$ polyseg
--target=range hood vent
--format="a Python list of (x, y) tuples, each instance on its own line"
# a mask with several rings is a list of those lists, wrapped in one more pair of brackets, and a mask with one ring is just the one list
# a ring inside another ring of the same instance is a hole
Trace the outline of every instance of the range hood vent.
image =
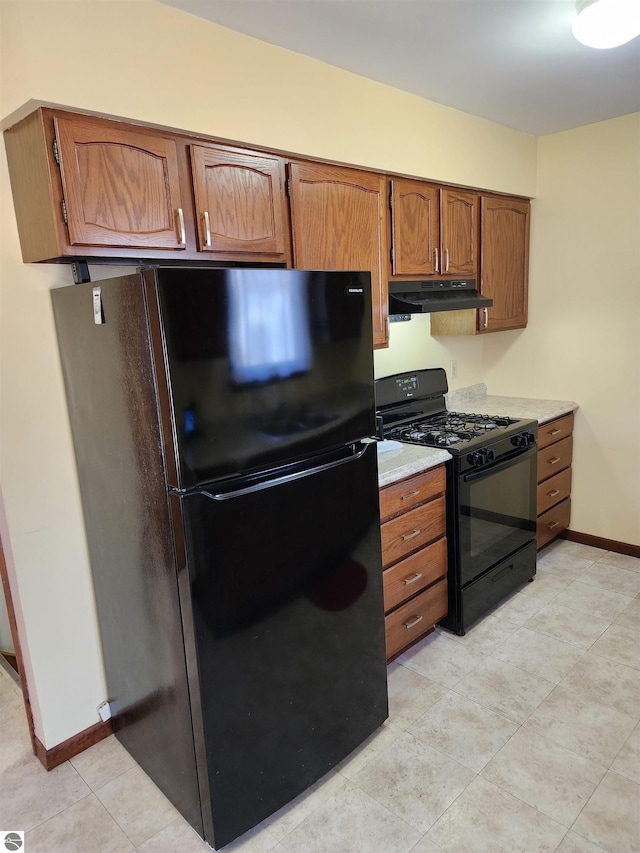
[(487, 308), (493, 306), (493, 300), (483, 296), (477, 291), (475, 279), (459, 279), (455, 280), (436, 280), (401, 282), (395, 281), (389, 283), (389, 315), (439, 312), (472, 308)]

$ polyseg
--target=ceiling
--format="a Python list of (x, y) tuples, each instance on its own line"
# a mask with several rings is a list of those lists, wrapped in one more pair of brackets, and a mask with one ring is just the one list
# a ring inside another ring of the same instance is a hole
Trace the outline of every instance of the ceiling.
[(168, 5), (212, 21), (223, 26), (431, 100), (537, 136), (609, 119), (640, 110), (640, 36), (624, 46), (608, 50), (589, 49), (576, 41), (570, 32), (575, 0), (160, 0)]

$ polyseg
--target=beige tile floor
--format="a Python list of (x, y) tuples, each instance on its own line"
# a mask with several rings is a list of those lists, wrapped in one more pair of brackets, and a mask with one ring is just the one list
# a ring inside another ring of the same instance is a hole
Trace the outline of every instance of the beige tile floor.
[[(368, 742), (299, 798), (227, 848), (228, 853), (475, 853), (554, 851), (561, 853), (639, 853), (640, 841), (640, 560), (560, 540), (540, 554), (537, 580), (518, 591), (461, 638), (438, 630), (389, 666), (390, 719)], [(208, 849), (112, 736), (47, 774), (30, 751), (21, 697), (16, 685), (0, 669), (0, 828), (26, 830), (25, 853), (102, 853), (138, 850), (148, 853), (194, 853)]]

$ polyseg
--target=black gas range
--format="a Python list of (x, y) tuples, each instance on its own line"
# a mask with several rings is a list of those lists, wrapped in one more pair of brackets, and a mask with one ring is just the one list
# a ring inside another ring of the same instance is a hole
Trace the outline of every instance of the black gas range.
[(444, 449), (452, 456), (447, 463), (447, 514), (449, 613), (440, 624), (462, 635), (471, 623), (482, 616), (519, 585), (534, 577), (536, 569), (536, 545), (537, 421), (502, 416), (447, 411), (445, 400), (448, 386), (445, 370), (438, 368), (394, 375), (376, 380), (376, 409), (379, 438)]

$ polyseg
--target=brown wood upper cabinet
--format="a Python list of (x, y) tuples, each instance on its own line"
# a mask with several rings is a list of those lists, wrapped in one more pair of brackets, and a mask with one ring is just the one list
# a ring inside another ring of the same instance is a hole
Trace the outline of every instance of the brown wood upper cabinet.
[(175, 141), (155, 133), (146, 133), (141, 129), (124, 129), (118, 123), (89, 118), (55, 118), (54, 122), (70, 243), (75, 246), (124, 246), (132, 248), (186, 249), (184, 222), (184, 204), (181, 197)]
[(479, 246), (479, 214), (478, 195), (472, 192), (450, 189), (442, 189), (441, 195), (442, 264), (440, 269), (444, 275), (461, 275), (470, 276), (477, 272)]
[(385, 346), (388, 339), (387, 325), (388, 299), (387, 295), (386, 203), (386, 177), (381, 174), (322, 164), (292, 162), (289, 167), (294, 267), (303, 269), (346, 270), (370, 270), (372, 277), (372, 302), (374, 346)]
[(494, 305), (486, 311), (478, 311), (478, 332), (489, 332), (526, 327), (528, 303), (528, 268), (530, 205), (528, 201), (512, 198), (483, 196), (481, 200), (481, 269), (480, 288), (483, 295), (493, 299)]
[(260, 254), (265, 260), (284, 261), (288, 255), (287, 237), (285, 233), (286, 216), (284, 182), (284, 164), (281, 158), (218, 147), (191, 144), (190, 149), (196, 211), (198, 247), (203, 252), (245, 253)]
[(390, 182), (391, 233), (392, 237), (391, 272), (394, 277), (423, 277), (446, 275), (475, 275), (477, 271), (479, 248), (479, 213), (478, 194), (471, 192), (442, 187), (426, 182), (393, 177)]
[(438, 187), (425, 182), (398, 178), (390, 179), (391, 238), (392, 242), (391, 259), (392, 267), (391, 271), (393, 276), (432, 276), (440, 272), (441, 249), (440, 244), (440, 191)]
[(41, 107), (5, 131), (4, 137), (24, 262), (79, 258), (139, 259), (205, 259), (289, 263), (290, 257), (287, 203), (284, 182), (284, 161), (273, 155), (214, 144), (174, 132)]
[(528, 289), (528, 267), (530, 212), (530, 201), (518, 198), (482, 195), (480, 203), (480, 267), (479, 288), (482, 294), (493, 299), (493, 307), (486, 309), (472, 309), (431, 314), (431, 335), (471, 335), (527, 327)]

